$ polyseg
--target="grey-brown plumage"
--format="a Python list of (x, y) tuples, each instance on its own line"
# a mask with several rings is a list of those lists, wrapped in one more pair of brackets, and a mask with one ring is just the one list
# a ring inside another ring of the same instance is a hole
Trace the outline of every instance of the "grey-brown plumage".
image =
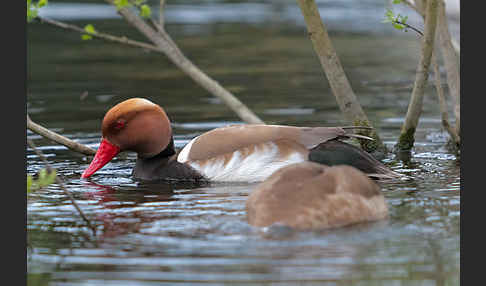
[(249, 224), (259, 227), (269, 226), (277, 223), (301, 230), (310, 230), (332, 228), (363, 222), (384, 219), (389, 215), (387, 205), (378, 185), (370, 179), (362, 172), (353, 167), (344, 165), (331, 167), (311, 162), (304, 162), (290, 165), (280, 169), (256, 187), (247, 200), (246, 205), (247, 216)]

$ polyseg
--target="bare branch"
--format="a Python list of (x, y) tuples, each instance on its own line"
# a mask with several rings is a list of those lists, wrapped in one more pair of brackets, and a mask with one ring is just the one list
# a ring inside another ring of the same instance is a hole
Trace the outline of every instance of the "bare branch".
[[(46, 23), (62, 28), (78, 32), (84, 34), (88, 34), (94, 37), (142, 48), (162, 53), (169, 57), (171, 61), (200, 85), (212, 94), (222, 99), (224, 103), (228, 106), (245, 122), (255, 124), (264, 124), (264, 122), (232, 94), (221, 86), (218, 82), (214, 81), (191, 62), (183, 54), (169, 35), (165, 32), (164, 28), (154, 21), (151, 22), (157, 27), (157, 32), (149, 26), (142, 19), (127, 8), (123, 8), (118, 11), (123, 17), (156, 45), (149, 44), (132, 40), (125, 37), (119, 37), (99, 32), (95, 33), (90, 33), (77, 26), (49, 19), (38, 17), (40, 21)], [(110, 0), (105, 0), (111, 4), (114, 3)]]
[[(438, 0), (437, 33), (439, 35), (438, 40), (443, 57), (447, 78), (447, 83), (449, 88), (449, 92), (455, 100), (454, 103), (454, 113), (456, 120), (455, 130), (451, 136), (455, 143), (459, 145), (460, 139), (460, 84), (459, 63), (459, 59), (458, 55), (460, 48), (456, 41), (453, 40), (449, 32), (444, 0)], [(401, 1), (413, 9), (425, 19), (422, 2), (417, 2), (418, 6), (413, 4), (408, 0)], [(443, 126), (449, 130), (450, 126)]]
[(460, 126), (460, 82), (459, 59), (457, 54), (452, 43), (451, 38), (448, 27), (444, 0), (439, 0), (438, 13), (438, 32), (440, 36), (440, 45), (443, 57), (444, 65), (446, 71), (448, 87), (449, 87), (449, 92), (455, 100), (454, 101), (454, 112), (456, 120), (456, 133), (459, 134)]
[(163, 0), (160, 0), (159, 13), (159, 23), (160, 27), (164, 27), (165, 23), (164, 13), (165, 3), (167, 1)]
[[(330, 84), (332, 91), (341, 110), (348, 121), (354, 125), (372, 126), (369, 121), (354, 93), (332, 44), (331, 40), (328, 34), (325, 26), (321, 19), (317, 6), (314, 0), (297, 0), (297, 1), (305, 20), (309, 36), (313, 45), (314, 50), (319, 58), (321, 65)], [(370, 130), (362, 131), (362, 135), (372, 137), (376, 141), (371, 141), (360, 140), (361, 147), (368, 152), (372, 152), (377, 150), (386, 153), (387, 151), (375, 130)]]
[[(245, 122), (253, 124), (264, 124), (264, 122), (245, 105), (232, 94), (221, 86), (220, 84), (212, 79), (185, 57), (172, 40), (167, 40), (171, 37), (161, 37), (158, 31), (155, 30), (137, 15), (127, 8), (121, 8), (117, 12), (124, 17), (127, 21), (129, 23), (136, 28), (158, 47), (161, 52), (162, 52), (177, 66), (197, 83), (208, 91), (213, 95), (218, 97), (238, 115)], [(113, 0), (106, 0), (108, 3), (113, 4)]]
[(52, 131), (34, 122), (30, 118), (27, 114), (27, 128), (32, 131), (59, 144), (63, 145), (72, 150), (86, 155), (93, 155), (97, 152), (91, 148), (77, 142), (71, 140)]
[(422, 54), (417, 68), (415, 81), (404, 124), (403, 124), (398, 142), (396, 146), (399, 151), (409, 151), (413, 147), (414, 141), (414, 134), (422, 111), (422, 107), (424, 91), (428, 78), (430, 64), (434, 46), (435, 35), (437, 23), (437, 12), (438, 0), (428, 0), (427, 3), (425, 22), (425, 31), (424, 36), (422, 39)]
[(405, 26), (407, 28), (409, 28), (413, 30), (419, 34), (419, 35), (423, 36), (423, 35), (422, 31), (421, 31), (414, 27), (406, 23), (405, 23), (398, 21), (393, 21), (393, 23), (394, 23)]
[(423, 17), (424, 17), (424, 14), (422, 10), (421, 10), (414, 4), (408, 0), (402, 0), (401, 4), (402, 3), (403, 3), (407, 6), (414, 10), (420, 15)]
[(115, 42), (146, 49), (160, 52), (160, 48), (153, 45), (129, 39), (123, 36), (122, 37), (114, 36), (109, 34), (97, 32), (98, 33), (90, 33), (86, 31), (82, 28), (74, 25), (65, 23), (50, 19), (40, 17), (36, 17), (42, 22), (65, 29), (75, 31), (84, 34), (88, 34), (96, 38), (99, 38), (110, 41)]
[(433, 53), (432, 58), (432, 63), (434, 72), (435, 84), (437, 90), (437, 94), (439, 102), (439, 106), (441, 113), (441, 118), (442, 124), (454, 142), (459, 143), (460, 138), (454, 129), (450, 124), (448, 118), (447, 104), (445, 98), (441, 82), (440, 74), (436, 56)]

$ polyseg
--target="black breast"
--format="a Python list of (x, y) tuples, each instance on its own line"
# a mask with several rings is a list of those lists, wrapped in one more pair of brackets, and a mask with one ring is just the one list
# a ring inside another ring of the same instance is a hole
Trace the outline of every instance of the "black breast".
[(133, 170), (132, 175), (135, 179), (148, 180), (182, 181), (201, 182), (207, 182), (208, 180), (197, 171), (190, 166), (177, 161), (177, 154), (167, 157), (162, 154), (156, 156), (151, 158), (137, 158), (136, 165)]

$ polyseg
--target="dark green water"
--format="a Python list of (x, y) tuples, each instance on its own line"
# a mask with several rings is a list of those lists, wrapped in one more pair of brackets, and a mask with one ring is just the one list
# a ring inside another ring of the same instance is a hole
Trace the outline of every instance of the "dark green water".
[[(460, 175), (459, 160), (445, 148), (446, 136), (441, 126), (435, 90), (430, 86), (426, 92), (423, 115), (418, 128), (411, 162), (407, 165), (389, 155), (385, 162), (395, 170), (415, 177), (413, 181), (380, 183), (390, 208), (390, 219), (379, 223), (323, 232), (299, 233), (285, 236), (254, 228), (246, 224), (245, 201), (255, 184), (198, 186), (145, 184), (132, 180), (130, 174), (135, 158), (134, 154), (123, 154), (95, 174), (90, 181), (79, 179), (90, 160), (29, 132), (27, 137), (34, 140), (64, 180), (80, 206), (96, 228), (95, 234), (84, 223), (60, 188), (55, 184), (27, 196), (28, 285), (384, 285), (459, 285), (460, 229)], [(193, 82), (161, 55), (97, 40), (81, 42), (79, 34), (36, 23), (28, 25), (28, 112), (33, 120), (72, 139), (95, 148), (99, 143), (101, 118), (111, 106), (129, 97), (146, 97), (163, 106), (173, 121), (176, 147), (181, 147), (201, 132), (239, 120), (230, 110)], [(266, 19), (262, 22), (217, 21), (206, 24), (169, 24), (167, 28), (186, 56), (245, 103), (267, 123), (312, 126), (348, 125), (342, 117), (303, 27), (288, 21)], [(365, 111), (389, 148), (396, 142), (411, 92), (420, 46), (415, 34), (389, 31), (358, 31), (351, 25), (329, 30), (347, 75)], [(82, 26), (91, 22), (98, 30), (143, 40), (134, 29), (117, 19), (103, 20), (90, 19), (73, 22)], [(27, 149), (27, 173), (33, 174), (45, 166), (32, 150)]]

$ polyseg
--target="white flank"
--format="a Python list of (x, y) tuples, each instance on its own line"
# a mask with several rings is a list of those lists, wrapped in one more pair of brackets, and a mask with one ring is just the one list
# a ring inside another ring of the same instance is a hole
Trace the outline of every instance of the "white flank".
[[(297, 163), (305, 161), (305, 157), (301, 154), (297, 152), (293, 153), (289, 156), (283, 159), (279, 153), (278, 146), (272, 142), (268, 142), (255, 149), (255, 151), (243, 159), (239, 150), (233, 152), (232, 156), (229, 162), (225, 165), (223, 156), (214, 158), (207, 162), (201, 166), (198, 161), (188, 162), (189, 165), (198, 171), (207, 178), (212, 181), (229, 182), (259, 182), (264, 180), (277, 170), (285, 166), (293, 163)], [(182, 152), (179, 156), (181, 159)], [(192, 143), (191, 141), (188, 145)], [(191, 146), (186, 146), (186, 148)]]
[(177, 158), (177, 161), (181, 163), (187, 162), (188, 160), (188, 156), (191, 149), (192, 145), (194, 142), (198, 137), (195, 137), (181, 150)]

